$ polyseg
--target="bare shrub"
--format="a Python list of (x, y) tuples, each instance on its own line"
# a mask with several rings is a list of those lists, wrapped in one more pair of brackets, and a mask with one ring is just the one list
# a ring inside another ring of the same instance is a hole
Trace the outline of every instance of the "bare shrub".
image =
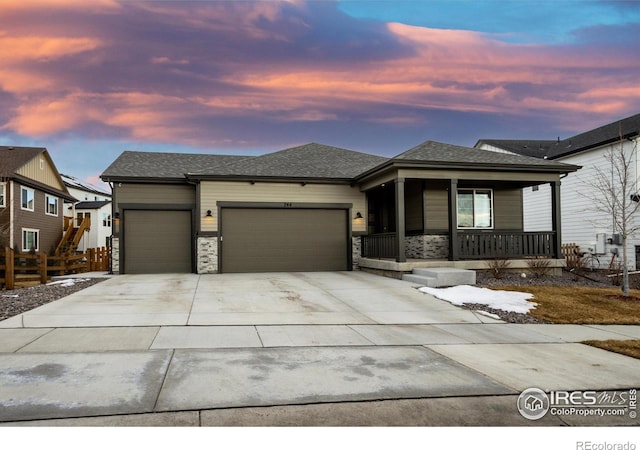
[(575, 258), (566, 258), (566, 269), (574, 275), (574, 280), (577, 281), (579, 277), (583, 275), (585, 271), (585, 260), (581, 257), (577, 257)]
[(487, 261), (487, 265), (489, 270), (496, 279), (501, 279), (508, 270), (510, 266), (510, 262), (507, 257), (501, 256), (497, 256)]
[(535, 278), (541, 278), (549, 274), (551, 270), (551, 259), (544, 257), (535, 257), (527, 260), (527, 264), (529, 271), (533, 274)]

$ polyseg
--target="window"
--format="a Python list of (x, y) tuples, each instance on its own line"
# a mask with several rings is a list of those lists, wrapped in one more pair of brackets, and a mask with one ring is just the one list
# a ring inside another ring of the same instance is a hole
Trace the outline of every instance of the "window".
[(534, 185), (533, 187), (532, 185), (532, 190), (533, 192), (538, 191), (539, 191), (539, 185)]
[(111, 227), (111, 215), (108, 213), (104, 213), (102, 214), (103, 218), (103, 227)]
[(457, 224), (458, 228), (493, 228), (492, 190), (488, 189), (459, 189), (457, 195)]
[(28, 252), (33, 250), (35, 251), (39, 251), (39, 230), (34, 229), (30, 229), (22, 228), (22, 252)]
[(0, 183), (0, 207), (4, 207), (6, 206), (5, 201), (6, 183)]
[(85, 218), (91, 219), (91, 213), (87, 212), (77, 212), (76, 219), (76, 226), (78, 227), (81, 225)]
[(21, 207), (23, 210), (34, 211), (34, 190), (25, 187), (21, 187)]
[(46, 196), (46, 214), (49, 215), (58, 216), (58, 198), (53, 196), (47, 195)]

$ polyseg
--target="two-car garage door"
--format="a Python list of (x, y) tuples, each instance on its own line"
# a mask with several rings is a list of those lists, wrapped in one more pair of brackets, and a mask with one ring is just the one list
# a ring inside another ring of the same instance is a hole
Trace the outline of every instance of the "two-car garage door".
[[(350, 252), (348, 222), (348, 209), (244, 208), (226, 207), (221, 209), (220, 222), (219, 271), (226, 273), (245, 272), (319, 271), (335, 271), (348, 270)], [(193, 273), (193, 238), (191, 210), (137, 210), (131, 209), (124, 212), (124, 273), (132, 274), (149, 273)]]
[(225, 273), (240, 272), (318, 271), (339, 271), (348, 269), (348, 209), (298, 209), (276, 208), (222, 208), (220, 221), (221, 271)]

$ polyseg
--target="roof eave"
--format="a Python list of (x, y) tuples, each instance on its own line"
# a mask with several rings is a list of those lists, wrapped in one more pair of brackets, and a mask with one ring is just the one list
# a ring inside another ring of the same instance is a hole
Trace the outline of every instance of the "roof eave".
[(359, 182), (366, 180), (366, 179), (383, 173), (391, 169), (415, 168), (445, 170), (488, 170), (502, 172), (520, 172), (543, 173), (553, 173), (566, 174), (579, 170), (582, 166), (561, 163), (550, 165), (522, 164), (517, 165), (511, 164), (479, 163), (446, 162), (411, 160), (393, 160), (359, 175), (355, 180)]
[(622, 140), (620, 136), (608, 139), (577, 148), (573, 150), (566, 151), (550, 157), (547, 159), (553, 160), (569, 156), (586, 151), (590, 150), (624, 140), (627, 140), (636, 137), (640, 135), (640, 131), (634, 131), (622, 136)]
[(184, 177), (147, 177), (129, 176), (107, 175), (102, 174), (100, 177), (102, 181), (109, 183), (144, 183), (167, 184), (183, 184), (187, 183), (187, 179)]
[(354, 182), (353, 178), (312, 177), (298, 177), (276, 176), (263, 176), (241, 175), (223, 175), (201, 174), (185, 174), (186, 178), (191, 181), (240, 181), (255, 182), (259, 181), (264, 182), (285, 182), (327, 184), (350, 184)]
[(12, 177), (8, 178), (8, 180), (13, 180), (20, 183), (22, 185), (26, 186), (42, 191), (46, 193), (52, 194), (67, 200), (74, 202), (78, 200), (67, 192), (57, 189), (51, 186), (45, 184), (17, 174)]

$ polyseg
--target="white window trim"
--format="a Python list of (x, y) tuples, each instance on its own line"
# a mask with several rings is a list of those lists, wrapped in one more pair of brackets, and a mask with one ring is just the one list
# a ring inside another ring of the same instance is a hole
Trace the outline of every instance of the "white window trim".
[(7, 187), (7, 183), (5, 182), (0, 182), (0, 187), (2, 190), (2, 196), (0, 202), (0, 207), (6, 207)]
[(38, 252), (39, 250), (40, 230), (38, 229), (26, 228), (22, 228), (21, 238), (22, 242), (21, 248), (22, 247), (22, 252), (30, 252), (31, 250), (30, 248), (26, 249), (25, 246), (25, 232), (33, 232), (37, 233), (36, 240), (36, 244), (35, 251)]
[[(35, 210), (35, 190), (21, 185), (20, 196), (21, 209), (27, 211), (34, 212)], [(30, 191), (33, 195), (33, 207), (31, 208), (24, 207), (22, 203), (22, 195), (24, 189), (28, 192)]]
[(491, 194), (490, 202), (491, 218), (491, 227), (465, 227), (457, 226), (458, 229), (467, 230), (493, 230), (495, 225), (494, 214), (494, 192), (492, 188), (459, 188), (456, 193), (456, 218), (458, 214), (457, 195), (462, 191), (472, 191), (474, 198), (474, 209), (473, 214), (474, 222), (475, 224), (476, 211), (476, 207), (475, 196), (477, 191), (489, 191)]
[[(47, 194), (45, 194), (45, 214), (49, 216), (59, 217), (59, 198), (55, 196)], [(56, 212), (55, 214), (49, 213), (48, 209), (49, 203), (49, 199), (51, 198), (55, 199), (56, 203)]]

